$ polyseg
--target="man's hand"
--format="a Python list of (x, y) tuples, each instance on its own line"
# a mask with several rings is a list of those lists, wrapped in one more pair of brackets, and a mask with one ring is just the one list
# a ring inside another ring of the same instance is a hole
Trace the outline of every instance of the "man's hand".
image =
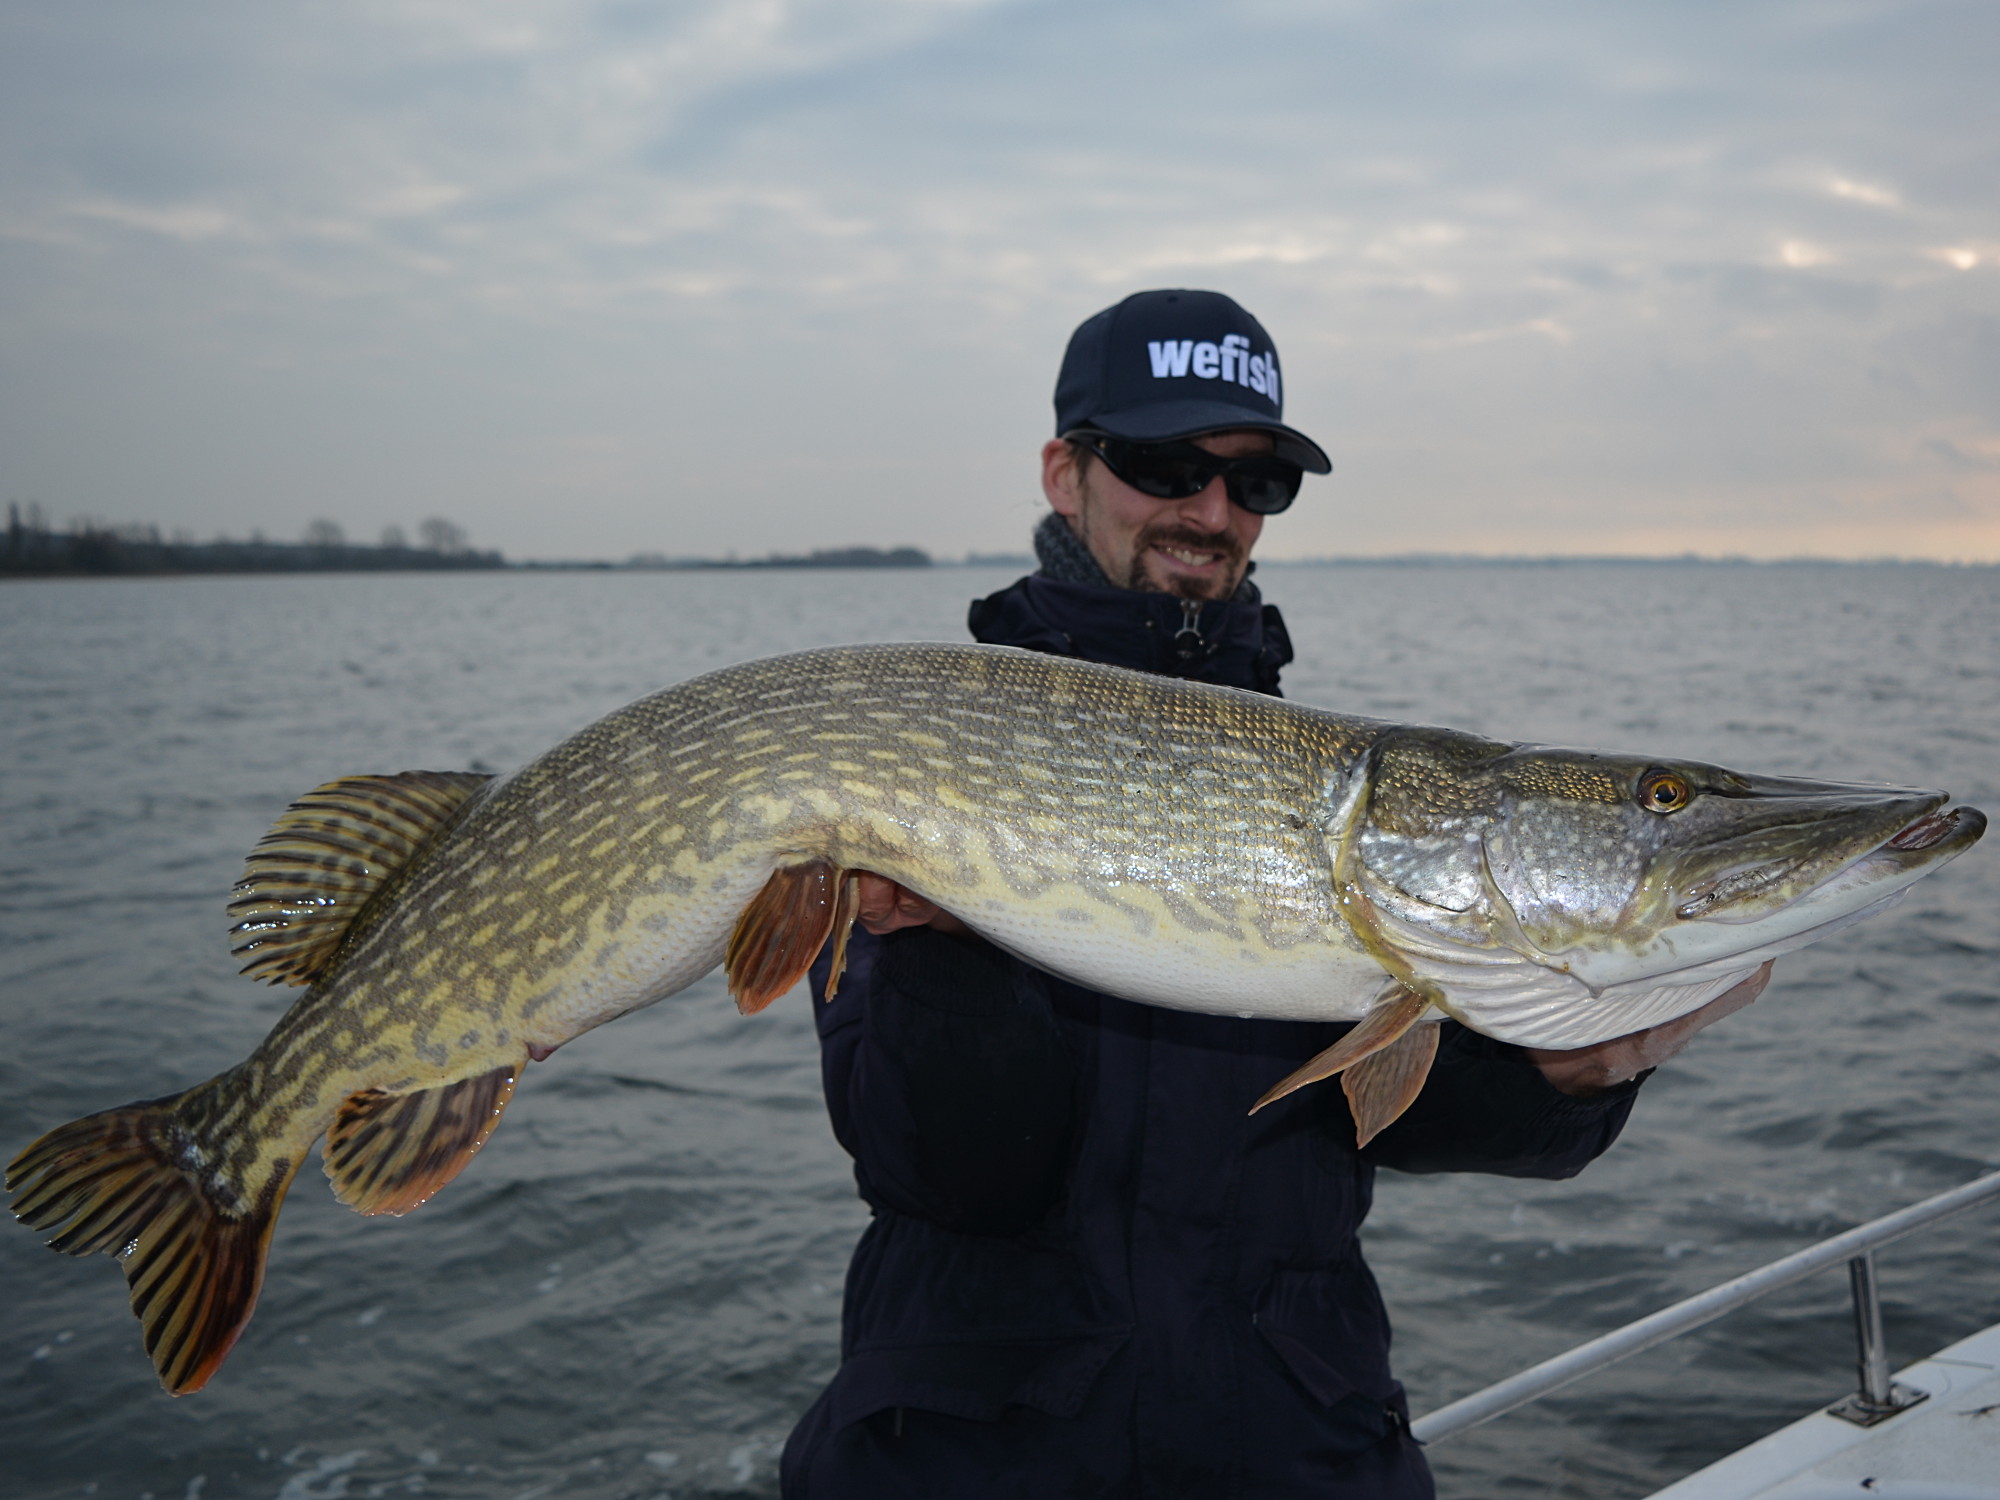
[(1701, 1029), (1751, 1004), (1763, 990), (1771, 974), (1772, 963), (1767, 961), (1754, 975), (1697, 1010), (1672, 1021), (1632, 1034), (1575, 1050), (1522, 1049), (1555, 1088), (1573, 1097), (1588, 1097), (1629, 1080), (1678, 1054)]
[(926, 925), (951, 936), (966, 936), (971, 931), (964, 923), (926, 899), (879, 874), (863, 871), (856, 875), (858, 902), (857, 919), (866, 931), (879, 936), (909, 927)]

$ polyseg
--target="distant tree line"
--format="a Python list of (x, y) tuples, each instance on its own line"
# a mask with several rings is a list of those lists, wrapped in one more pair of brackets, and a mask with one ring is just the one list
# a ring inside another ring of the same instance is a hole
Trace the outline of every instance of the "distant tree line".
[(772, 554), (764, 559), (738, 564), (747, 567), (893, 568), (930, 567), (933, 561), (926, 552), (913, 546), (890, 549), (856, 546), (833, 549), (819, 549), (803, 556)]
[(328, 520), (313, 520), (300, 542), (270, 541), (258, 533), (243, 541), (222, 537), (203, 543), (184, 533), (164, 538), (156, 525), (115, 525), (80, 519), (59, 530), (49, 524), (38, 505), (8, 504), (6, 533), (0, 540), (0, 576), (52, 576), (198, 573), (490, 569), (507, 566), (499, 551), (474, 551), (463, 528), (444, 518), (429, 518), (418, 525), (418, 545), (410, 545), (401, 527), (389, 526), (373, 546), (348, 542), (341, 527)]
[(801, 555), (775, 553), (756, 559), (671, 558), (655, 553), (635, 554), (625, 566), (634, 568), (708, 569), (816, 568), (894, 568), (931, 567), (934, 561), (925, 551), (912, 547), (885, 549), (861, 546), (822, 549)]

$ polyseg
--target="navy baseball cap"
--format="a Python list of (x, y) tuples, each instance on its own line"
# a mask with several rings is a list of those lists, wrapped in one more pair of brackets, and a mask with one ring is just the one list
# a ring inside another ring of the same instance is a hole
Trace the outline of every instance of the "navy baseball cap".
[(1084, 322), (1071, 337), (1057, 382), (1055, 400), (1058, 437), (1086, 428), (1135, 441), (1168, 441), (1226, 429), (1259, 429), (1274, 434), (1276, 454), (1317, 475), (1331, 472), (1330, 459), (1316, 443), (1282, 422), (1282, 381), (1275, 344), (1255, 318), (1228, 296), (1196, 289), (1139, 292)]

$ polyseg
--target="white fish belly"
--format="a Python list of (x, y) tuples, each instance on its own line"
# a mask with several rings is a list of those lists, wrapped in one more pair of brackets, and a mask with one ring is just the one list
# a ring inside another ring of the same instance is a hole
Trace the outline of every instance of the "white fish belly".
[(1126, 999), (1181, 1010), (1285, 1020), (1347, 1022), (1364, 1016), (1385, 982), (1386, 972), (1366, 953), (1318, 940), (1273, 947), (1253, 931), (1196, 933), (1099, 914), (1058, 900), (1028, 904), (970, 903), (957, 914), (996, 945), (1058, 977)]

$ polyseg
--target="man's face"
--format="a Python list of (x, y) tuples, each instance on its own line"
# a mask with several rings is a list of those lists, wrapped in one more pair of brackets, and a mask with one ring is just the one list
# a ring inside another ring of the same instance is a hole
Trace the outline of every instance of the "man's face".
[[(1044, 490), (1054, 510), (1065, 516), (1111, 582), (1132, 589), (1167, 593), (1189, 599), (1227, 599), (1235, 593), (1245, 574), (1265, 518), (1233, 505), (1219, 476), (1195, 496), (1180, 500), (1161, 500), (1144, 494), (1121, 481), (1099, 460), (1080, 465), (1070, 444), (1056, 439), (1044, 447)], [(1266, 432), (1243, 428), (1195, 437), (1192, 442), (1221, 457), (1237, 457), (1271, 452), (1274, 439)]]

